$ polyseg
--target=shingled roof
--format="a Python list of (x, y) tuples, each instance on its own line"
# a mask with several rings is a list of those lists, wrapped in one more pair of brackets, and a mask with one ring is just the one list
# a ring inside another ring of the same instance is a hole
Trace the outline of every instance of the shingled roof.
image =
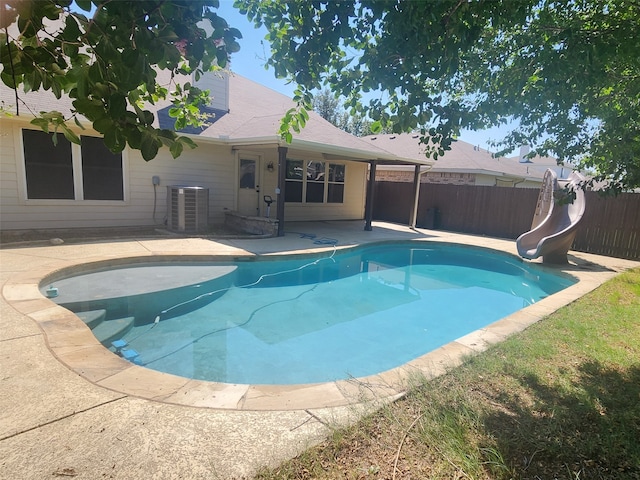
[[(300, 133), (295, 133), (293, 141), (290, 145), (283, 141), (278, 134), (281, 119), (295, 104), (292, 99), (258, 83), (236, 74), (231, 74), (228, 79), (229, 83), (229, 111), (204, 107), (205, 113), (212, 114), (208, 124), (203, 128), (189, 127), (179, 132), (207, 142), (229, 144), (233, 146), (246, 145), (280, 145), (356, 161), (376, 160), (382, 163), (431, 165), (432, 161), (424, 157), (402, 155), (340, 130), (315, 112), (309, 112), (309, 119)], [(41, 111), (57, 110), (68, 116), (72, 110), (71, 100), (67, 97), (56, 99), (50, 91), (20, 92), (20, 114), (28, 117)], [(168, 114), (171, 102), (166, 101), (146, 107), (156, 115), (155, 125), (161, 128), (173, 129), (173, 120)], [(5, 108), (15, 107), (14, 91), (4, 85), (0, 84), (0, 98), (5, 104)], [(166, 72), (160, 72), (159, 78)]]
[[(229, 78), (229, 111), (221, 118), (213, 122), (211, 126), (202, 132), (199, 136), (214, 138), (224, 138), (233, 143), (277, 142), (282, 143), (277, 133), (282, 119), (288, 110), (295, 107), (295, 103), (288, 97), (239, 75), (232, 74)], [(291, 146), (315, 150), (327, 154), (345, 154), (351, 157), (372, 160), (378, 160), (382, 162), (429, 165), (433, 162), (423, 157), (406, 157), (390, 151), (341, 130), (311, 110), (306, 126), (298, 133), (294, 134), (294, 139)]]
[[(519, 163), (507, 158), (495, 158), (490, 152), (463, 141), (457, 140), (451, 144), (451, 149), (436, 160), (429, 171), (436, 172), (448, 172), (471, 173), (522, 178), (541, 181), (543, 172), (529, 168), (532, 164)], [(425, 158), (425, 148), (420, 142), (420, 135), (413, 133), (390, 134), (366, 136), (362, 138), (375, 145), (403, 157), (418, 158)]]

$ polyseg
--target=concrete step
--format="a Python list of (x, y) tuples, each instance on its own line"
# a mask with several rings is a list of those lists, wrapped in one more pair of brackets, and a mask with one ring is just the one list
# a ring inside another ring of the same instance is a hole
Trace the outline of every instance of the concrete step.
[(106, 314), (106, 310), (101, 309), (99, 310), (95, 310), (80, 312), (76, 312), (76, 314), (89, 328), (93, 329), (101, 322), (105, 319)]
[(110, 346), (112, 341), (122, 338), (134, 325), (134, 317), (125, 317), (125, 318), (106, 320), (101, 322), (94, 328), (92, 330), (95, 336), (103, 345)]

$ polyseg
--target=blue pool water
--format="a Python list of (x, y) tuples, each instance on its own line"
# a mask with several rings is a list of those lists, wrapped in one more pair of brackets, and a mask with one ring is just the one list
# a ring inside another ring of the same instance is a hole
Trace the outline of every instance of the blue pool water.
[[(149, 368), (190, 378), (229, 383), (264, 384), (290, 384), (323, 382), (374, 374), (396, 367), (523, 308), (574, 283), (573, 279), (553, 274), (509, 256), (480, 249), (452, 245), (400, 243), (361, 247), (344, 252), (328, 252), (317, 256), (265, 258), (255, 260), (190, 266), (214, 272), (211, 280), (167, 290), (149, 291), (134, 296), (96, 299), (91, 293), (104, 278), (87, 276), (70, 279), (82, 283), (86, 298), (60, 303), (75, 311), (106, 309), (105, 326), (116, 317), (130, 314), (133, 322), (119, 337), (139, 354), (137, 361)], [(140, 266), (116, 270), (121, 279), (141, 273)], [(108, 346), (114, 338), (100, 339)], [(146, 268), (172, 269), (166, 265)], [(60, 281), (61, 292), (68, 287)]]

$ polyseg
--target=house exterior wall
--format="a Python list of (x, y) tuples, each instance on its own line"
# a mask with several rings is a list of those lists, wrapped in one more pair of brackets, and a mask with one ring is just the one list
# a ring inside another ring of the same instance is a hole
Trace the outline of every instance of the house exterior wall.
[[(263, 173), (263, 180), (262, 189), (264, 195), (270, 195), (274, 202), (271, 207), (270, 217), (276, 217), (276, 207), (277, 193), (276, 193), (278, 182), (278, 153), (277, 149), (272, 149), (264, 152), (262, 165)], [(266, 204), (261, 204), (261, 215), (266, 215)], [(273, 164), (274, 168), (272, 172), (268, 171), (269, 162)]]
[[(209, 187), (209, 223), (223, 223), (224, 211), (233, 209), (235, 200), (235, 160), (230, 148), (204, 144), (193, 150), (185, 151), (182, 157), (173, 160), (167, 149), (162, 149), (156, 159), (146, 163), (137, 151), (124, 150), (123, 155), (124, 201), (56, 200), (27, 200), (21, 128), (30, 128), (27, 122), (2, 119), (0, 123), (2, 134), (0, 145), (0, 166), (1, 182), (0, 205), (0, 228), (4, 230), (92, 227), (163, 225), (167, 212), (166, 202), (167, 186), (176, 184)], [(160, 176), (160, 185), (156, 187), (155, 200), (152, 179), (154, 175)], [(82, 135), (91, 135), (86, 130)], [(156, 210), (154, 219), (154, 201)]]
[[(396, 170), (383, 170), (378, 167), (376, 171), (376, 181), (403, 182), (412, 183), (413, 181), (414, 173), (412, 172)], [(425, 182), (425, 178), (421, 178), (421, 182)], [(421, 176), (424, 177), (424, 175)]]
[[(273, 147), (252, 147), (245, 150), (222, 145), (200, 144), (198, 148), (184, 151), (181, 157), (173, 159), (167, 149), (161, 149), (157, 157), (149, 162), (144, 161), (138, 151), (126, 149), (123, 153), (123, 171), (124, 201), (72, 200), (35, 200), (27, 198), (22, 135), (22, 128), (33, 129), (26, 120), (2, 119), (0, 123), (2, 135), (0, 139), (0, 230), (13, 230), (147, 226), (164, 226), (167, 215), (167, 186), (173, 185), (205, 187), (209, 189), (209, 224), (223, 224), (226, 211), (236, 211), (239, 173), (239, 160), (243, 152), (261, 156), (260, 196), (269, 195), (276, 201), (278, 157), (277, 149)], [(331, 163), (345, 163), (344, 203), (325, 204), (286, 203), (284, 221), (358, 219), (364, 218), (367, 168), (367, 163), (331, 160)], [(314, 159), (314, 155), (307, 152), (292, 150), (289, 157), (306, 160)], [(266, 216), (266, 203), (260, 202), (260, 216)], [(160, 184), (154, 188), (152, 180), (154, 176), (159, 176)], [(275, 202), (271, 207), (270, 217), (277, 215)], [(98, 135), (94, 132), (83, 131), (81, 135)], [(274, 171), (268, 171), (269, 162), (274, 164)]]
[(422, 183), (443, 184), (470, 185), (478, 184), (478, 175), (472, 173), (452, 172), (428, 172), (423, 175)]
[(512, 182), (498, 182), (497, 177), (493, 175), (477, 174), (476, 179), (475, 185), (480, 186), (493, 186), (497, 184), (500, 186), (512, 186)]
[[(363, 219), (366, 195), (366, 181), (368, 170), (368, 164), (360, 162), (342, 162), (336, 159), (326, 163), (345, 163), (345, 176), (344, 199), (343, 203), (327, 204), (285, 203), (285, 221), (343, 220)], [(290, 159), (312, 160), (317, 159), (322, 160), (322, 157), (315, 158), (303, 152), (290, 151), (288, 155)]]
[[(476, 174), (470, 173), (446, 172), (428, 172), (422, 174), (420, 179), (421, 183), (444, 184), (474, 185), (476, 182)], [(403, 182), (412, 183), (414, 179), (414, 171), (402, 170), (386, 170), (379, 167), (376, 173), (376, 180), (380, 181)]]
[(505, 187), (528, 188), (532, 188), (539, 189), (543, 183), (541, 181), (535, 182), (536, 181), (526, 180), (525, 181), (510, 179), (504, 179), (491, 175), (477, 175), (478, 180), (476, 185), (483, 186), (498, 186)]
[[(522, 188), (540, 188), (541, 183), (529, 180), (521, 182), (514, 179), (502, 180), (494, 175), (489, 175), (477, 173), (449, 172), (428, 172), (421, 175), (421, 183), (432, 184), (445, 184), (464, 185), (487, 186), (500, 186)], [(376, 172), (376, 181), (400, 182), (413, 183), (414, 172), (405, 170), (390, 170), (378, 169)]]

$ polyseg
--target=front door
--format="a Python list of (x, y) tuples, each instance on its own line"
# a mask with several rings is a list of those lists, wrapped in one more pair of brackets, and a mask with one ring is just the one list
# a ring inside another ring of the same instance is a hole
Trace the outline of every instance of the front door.
[(260, 216), (260, 184), (261, 178), (260, 158), (257, 156), (245, 156), (240, 156), (239, 175), (238, 210), (241, 215), (256, 216)]

